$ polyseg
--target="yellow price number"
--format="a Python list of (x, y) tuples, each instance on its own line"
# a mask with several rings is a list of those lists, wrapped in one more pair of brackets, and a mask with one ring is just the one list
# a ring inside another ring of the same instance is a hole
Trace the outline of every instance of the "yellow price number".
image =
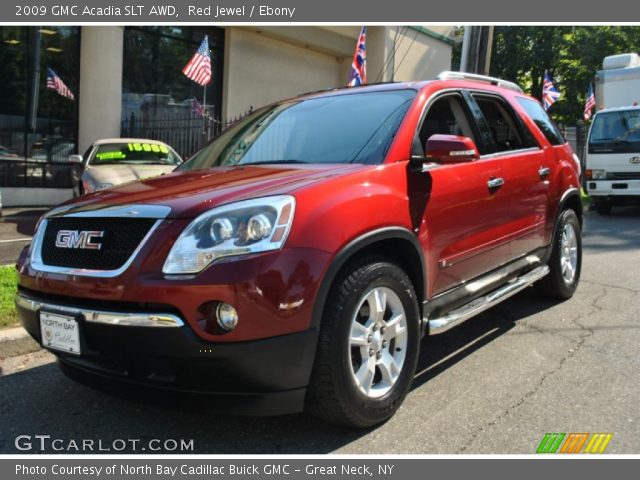
[(147, 152), (162, 153), (167, 154), (170, 152), (166, 146), (162, 145), (146, 143), (128, 143), (128, 147), (129, 151), (136, 152), (140, 152), (142, 151)]

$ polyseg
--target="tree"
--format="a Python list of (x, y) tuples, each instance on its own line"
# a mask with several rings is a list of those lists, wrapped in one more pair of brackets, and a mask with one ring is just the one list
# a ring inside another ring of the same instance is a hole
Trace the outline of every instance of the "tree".
[(631, 26), (497, 26), (494, 33), (494, 43), (491, 70), (492, 75), (515, 81), (527, 92), (540, 100), (542, 89), (542, 80), (545, 69), (549, 69), (557, 86), (562, 93), (561, 99), (550, 108), (550, 113), (557, 122), (574, 126), (582, 117), (586, 93), (590, 82), (593, 82), (596, 72), (601, 69), (603, 58), (609, 55), (640, 51), (640, 28)]

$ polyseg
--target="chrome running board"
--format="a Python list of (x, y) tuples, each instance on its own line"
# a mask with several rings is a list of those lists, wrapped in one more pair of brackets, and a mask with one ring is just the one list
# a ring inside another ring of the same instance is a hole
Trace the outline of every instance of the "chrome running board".
[(507, 284), (482, 297), (476, 299), (467, 304), (452, 311), (441, 317), (432, 319), (422, 319), (428, 326), (428, 330), (430, 334), (439, 334), (445, 332), (450, 329), (490, 308), (519, 292), (545, 276), (549, 273), (549, 267), (546, 265), (542, 265), (523, 275), (516, 278)]

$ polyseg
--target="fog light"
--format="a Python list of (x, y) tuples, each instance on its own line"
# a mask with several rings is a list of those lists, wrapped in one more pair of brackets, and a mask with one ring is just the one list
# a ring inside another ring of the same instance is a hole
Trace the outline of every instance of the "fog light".
[(216, 311), (217, 321), (220, 327), (227, 331), (235, 329), (238, 323), (238, 316), (237, 312), (233, 306), (229, 304), (225, 303), (220, 303), (218, 306)]

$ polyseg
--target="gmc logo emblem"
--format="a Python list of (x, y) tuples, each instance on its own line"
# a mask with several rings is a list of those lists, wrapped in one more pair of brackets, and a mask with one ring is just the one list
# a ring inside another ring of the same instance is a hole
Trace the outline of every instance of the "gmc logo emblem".
[(89, 231), (67, 230), (60, 230), (57, 234), (55, 246), (59, 248), (80, 249), (85, 249), (100, 250), (103, 245), (96, 240), (103, 237), (105, 231)]

